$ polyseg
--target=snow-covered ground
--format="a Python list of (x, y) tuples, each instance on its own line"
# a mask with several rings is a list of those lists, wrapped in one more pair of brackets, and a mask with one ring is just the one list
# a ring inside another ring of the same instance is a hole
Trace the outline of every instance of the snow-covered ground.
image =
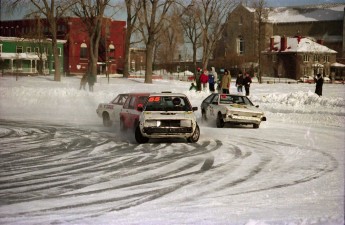
[[(202, 123), (200, 110), (196, 112), (201, 130), (200, 140), (196, 145), (181, 141), (176, 143), (155, 141), (144, 145), (137, 145), (132, 138), (120, 133), (118, 127), (104, 128), (95, 111), (100, 102), (110, 102), (118, 93), (145, 91), (155, 92), (168, 91), (186, 93), (193, 106), (198, 106), (209, 93), (189, 91), (190, 83), (170, 80), (154, 80), (153, 84), (144, 84), (142, 79), (111, 78), (109, 84), (107, 78), (99, 77), (93, 92), (79, 90), (79, 77), (63, 77), (61, 82), (54, 82), (51, 76), (34, 77), (21, 77), (16, 81), (15, 77), (0, 77), (0, 224), (239, 224), (253, 225), (274, 224), (344, 224), (344, 160), (345, 138), (345, 86), (340, 84), (325, 84), (322, 98), (314, 94), (315, 84), (264, 84), (252, 83), (250, 99), (265, 111), (267, 119), (258, 129), (240, 126), (219, 129), (213, 124)], [(230, 92), (236, 92), (233, 83)]]

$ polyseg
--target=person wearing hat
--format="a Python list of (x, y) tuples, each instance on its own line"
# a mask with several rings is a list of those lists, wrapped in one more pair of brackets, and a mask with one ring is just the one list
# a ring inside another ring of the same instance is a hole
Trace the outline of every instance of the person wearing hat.
[(228, 71), (226, 70), (225, 69), (224, 74), (222, 77), (221, 84), (222, 92), (223, 94), (227, 94), (231, 93), (229, 91), (230, 87), (231, 77)]
[(239, 72), (238, 76), (236, 80), (236, 84), (235, 84), (237, 88), (237, 92), (241, 93), (243, 92), (242, 88), (243, 84), (243, 78), (244, 80), (242, 72)]

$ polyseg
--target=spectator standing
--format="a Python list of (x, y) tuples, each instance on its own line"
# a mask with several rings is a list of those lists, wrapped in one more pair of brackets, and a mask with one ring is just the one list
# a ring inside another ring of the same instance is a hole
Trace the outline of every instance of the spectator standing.
[(208, 74), (207, 70), (203, 70), (205, 71), (201, 74), (200, 79), (200, 81), (202, 85), (202, 90), (204, 90), (205, 92), (206, 88), (208, 81), (208, 77), (207, 73)]
[(237, 92), (242, 93), (243, 91), (242, 87), (243, 85), (244, 80), (242, 72), (239, 72), (238, 76), (236, 80), (236, 84), (235, 84), (237, 88)]
[[(214, 85), (216, 85), (217, 84), (218, 87), (218, 77), (217, 71), (216, 73), (215, 68), (216, 67), (211, 67), (212, 74), (214, 75)], [(217, 90), (219, 88), (217, 87)]]
[(249, 96), (250, 92), (250, 85), (252, 82), (252, 80), (249, 74), (247, 72), (246, 75), (243, 81), (243, 84), (245, 88), (245, 92), (246, 96)]
[(316, 84), (316, 86), (315, 93), (320, 96), (322, 96), (322, 89), (324, 81), (322, 76), (319, 72), (319, 74), (316, 75), (318, 76), (315, 76), (314, 80)]
[(230, 87), (231, 77), (228, 71), (226, 70), (225, 69), (224, 74), (222, 77), (221, 82), (222, 93), (224, 94), (228, 94), (230, 93), (229, 91)]
[(209, 91), (213, 93), (214, 91), (215, 93), (215, 75), (214, 77), (213, 72), (210, 72), (208, 76)]
[(200, 79), (201, 75), (201, 69), (199, 68), (197, 68), (197, 72), (195, 78), (197, 89), (197, 91), (201, 91), (201, 83)]
[(93, 88), (94, 84), (96, 81), (96, 75), (93, 75), (89, 73), (88, 75), (88, 79), (89, 91), (92, 92), (93, 92)]

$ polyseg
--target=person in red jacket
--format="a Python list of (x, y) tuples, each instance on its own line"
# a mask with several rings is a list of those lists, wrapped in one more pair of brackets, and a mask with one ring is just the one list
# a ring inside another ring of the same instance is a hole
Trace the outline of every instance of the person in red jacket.
[(208, 79), (208, 72), (207, 70), (203, 70), (205, 71), (201, 74), (200, 79), (202, 86), (203, 90), (205, 91), (207, 87)]

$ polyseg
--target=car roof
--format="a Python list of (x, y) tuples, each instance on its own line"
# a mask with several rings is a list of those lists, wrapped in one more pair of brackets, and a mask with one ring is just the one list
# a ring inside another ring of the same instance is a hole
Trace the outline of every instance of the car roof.
[(147, 92), (148, 93), (144, 92), (131, 92), (133, 93), (128, 93), (129, 96), (148, 96), (151, 94)]
[(222, 95), (235, 96), (244, 97), (248, 97), (242, 94), (227, 94), (217, 93), (213, 93), (213, 95)]
[(180, 97), (186, 97), (186, 95), (181, 93), (170, 93), (164, 92), (162, 93), (151, 93), (150, 96), (165, 96)]

